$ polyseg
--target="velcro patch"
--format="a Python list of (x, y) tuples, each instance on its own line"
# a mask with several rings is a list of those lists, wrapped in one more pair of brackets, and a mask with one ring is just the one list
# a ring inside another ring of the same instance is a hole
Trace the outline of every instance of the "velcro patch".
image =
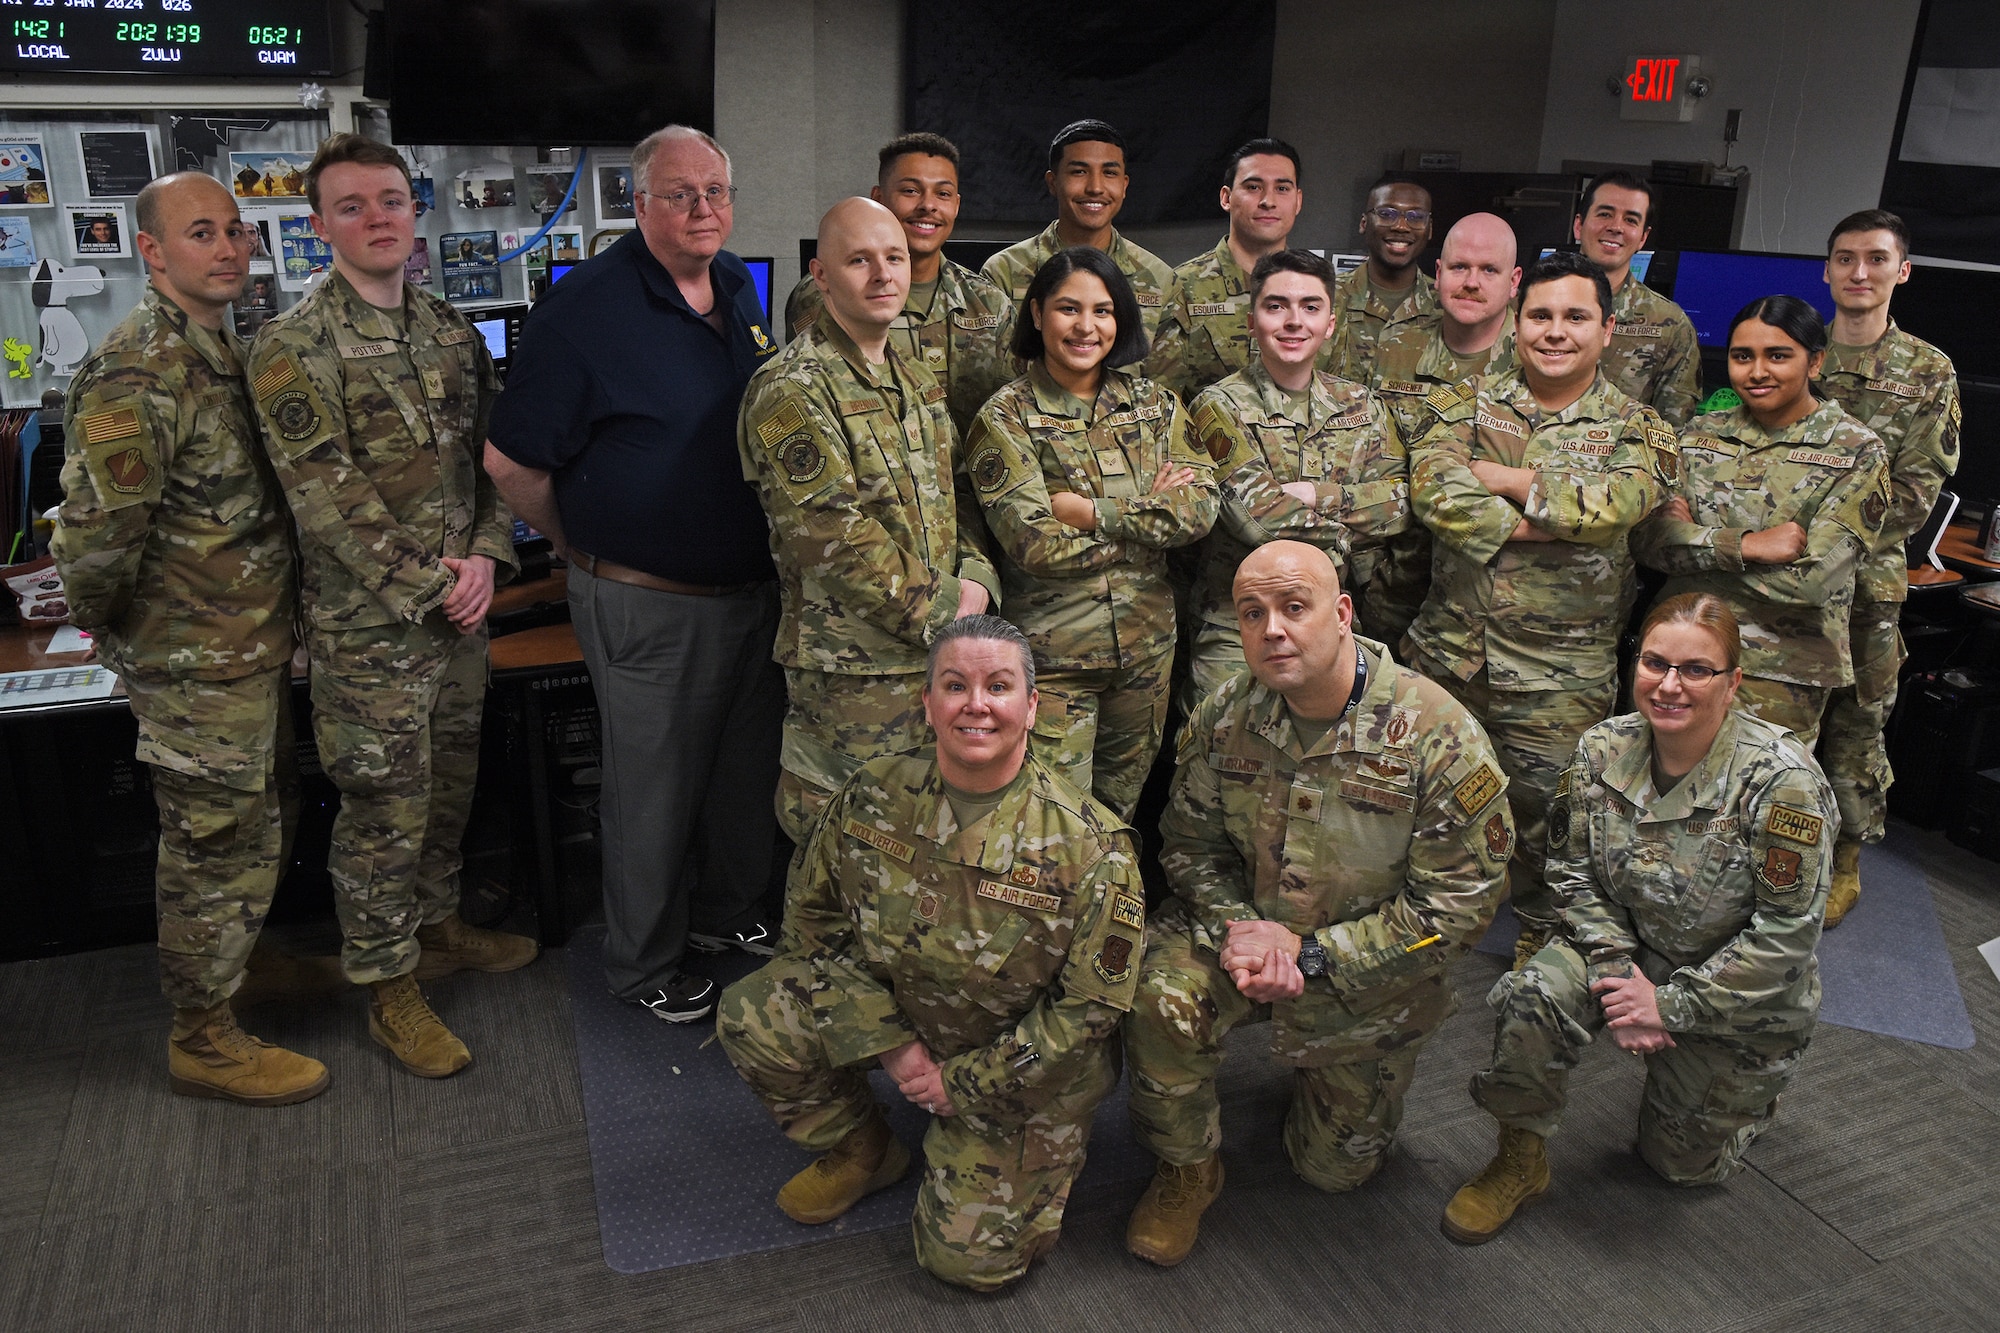
[(1811, 846), (1818, 846), (1821, 838), (1824, 822), (1822, 817), (1782, 804), (1776, 804), (1767, 819), (1766, 830), (1773, 835)]
[(1408, 791), (1355, 779), (1343, 779), (1337, 789), (1342, 800), (1359, 807), (1403, 812), (1414, 810), (1414, 796)]
[(122, 450), (104, 459), (103, 465), (106, 477), (112, 489), (122, 494), (140, 494), (144, 492), (152, 475), (151, 464), (141, 449), (135, 446)]
[(1041, 892), (991, 880), (982, 880), (976, 890), (978, 896), (1026, 909), (1046, 913), (1054, 913), (1060, 909), (1063, 899), (1058, 895)]
[(909, 863), (913, 856), (913, 849), (910, 844), (901, 841), (884, 832), (865, 825), (852, 817), (843, 821), (842, 832), (903, 862)]
[(1799, 852), (1772, 845), (1768, 850), (1760, 872), (1762, 878), (1774, 888), (1781, 889), (1789, 888), (1797, 882), (1803, 858)]
[(452, 327), (442, 331), (436, 336), (435, 341), (438, 345), (448, 346), (471, 342), (475, 335), (474, 329), (468, 327)]
[(1358, 411), (1345, 414), (1334, 418), (1327, 423), (1327, 429), (1338, 430), (1351, 429), (1369, 426), (1372, 421), (1372, 415), (1365, 407)]
[(79, 419), (78, 425), (86, 445), (98, 445), (139, 435), (142, 429), (139, 414), (135, 408), (121, 408), (92, 413)]
[(810, 433), (801, 432), (779, 445), (776, 454), (778, 463), (793, 484), (805, 484), (818, 478), (825, 471), (826, 461), (824, 452)]
[(294, 382), (298, 378), (299, 372), (292, 358), (287, 356), (260, 372), (253, 381), (253, 393), (260, 400), (267, 398)]
[(1195, 318), (1227, 315), (1235, 312), (1234, 306), (1228, 302), (1208, 302), (1204, 303), (1191, 303), (1188, 308), (1189, 314)]
[(1483, 834), (1489, 854), (1496, 861), (1506, 861), (1511, 853), (1513, 835), (1502, 815), (1496, 811), (1486, 822), (1483, 828)]
[(1456, 787), (1454, 794), (1462, 809), (1469, 815), (1480, 811), (1503, 789), (1504, 783), (1496, 769), (1489, 763), (1482, 763), (1474, 774)]
[(1453, 386), (1439, 386), (1425, 394), (1426, 403), (1440, 413), (1447, 412), (1457, 407), (1462, 400)]
[(1212, 751), (1208, 757), (1209, 766), (1220, 771), (1256, 776), (1268, 776), (1272, 770), (1270, 761)]
[(861, 398), (863, 399), (842, 400), (838, 402), (837, 407), (841, 416), (863, 415), (878, 410), (883, 404), (876, 398)]
[(1714, 835), (1718, 836), (1736, 834), (1741, 821), (1735, 816), (1722, 816), (1713, 819), (1703, 820), (1691, 819), (1685, 822), (1684, 828), (1687, 833), (1694, 835)]
[(288, 441), (299, 442), (310, 438), (320, 425), (321, 417), (310, 395), (302, 387), (284, 391), (270, 405), (270, 416), (280, 435)]
[(1679, 446), (1682, 451), (1693, 450), (1712, 453), (1733, 458), (1741, 453), (1740, 446), (1725, 442), (1712, 435), (1700, 434), (1691, 437), (1681, 442)]
[(1667, 331), (1666, 325), (1634, 322), (1619, 322), (1614, 327), (1614, 336), (1646, 338), (1657, 338), (1663, 336)]
[(935, 384), (923, 392), (923, 401), (928, 404), (942, 402), (947, 396), (947, 390), (942, 384)]
[(1007, 879), (1011, 883), (1019, 886), (1032, 888), (1039, 881), (1040, 873), (1034, 866), (1026, 864), (1019, 864), (1010, 869)]
[(1418, 716), (1418, 709), (1405, 705), (1398, 705), (1393, 707), (1390, 719), (1383, 732), (1385, 743), (1394, 746), (1400, 746), (1411, 734), (1415, 727)]
[(1607, 457), (1614, 453), (1617, 447), (1616, 442), (1586, 439), (1582, 440), (1567, 438), (1558, 442), (1558, 447), (1561, 451), (1592, 456)]
[(1112, 907), (1113, 922), (1135, 930), (1142, 930), (1144, 926), (1144, 910), (1143, 903), (1123, 893), (1114, 895)]
[(1163, 296), (1158, 293), (1135, 292), (1136, 303), (1142, 307), (1158, 307), (1163, 305)]
[(952, 323), (963, 330), (976, 331), (994, 328), (1000, 323), (997, 315), (974, 315), (961, 312), (954, 312), (951, 317)]
[(393, 354), (396, 344), (384, 341), (377, 341), (343, 345), (339, 349), (342, 359), (362, 359)]
[(1612, 438), (1610, 430), (1603, 428), (1591, 428), (1585, 434), (1587, 439), (1593, 441), (1604, 441)]
[(1286, 800), (1286, 812), (1289, 817), (1318, 821), (1323, 808), (1324, 794), (1322, 790), (1294, 783)]
[(1867, 390), (1884, 392), (1900, 397), (1917, 398), (1924, 396), (1917, 386), (1902, 382), (1880, 379), (1867, 380), (1865, 386)]
[(766, 447), (775, 447), (793, 433), (805, 428), (806, 421), (802, 410), (796, 402), (787, 401), (758, 425), (757, 432)]
[(1112, 984), (1121, 984), (1129, 977), (1132, 947), (1132, 941), (1121, 936), (1113, 936), (1105, 940), (1093, 960), (1093, 970), (1105, 981)]
[(1479, 426), (1524, 439), (1528, 436), (1528, 430), (1525, 424), (1500, 417), (1484, 409), (1480, 409), (1475, 415), (1475, 422)]
[(1429, 392), (1423, 384), (1411, 381), (1387, 380), (1377, 386), (1379, 392), (1413, 395), (1420, 395)]
[(1001, 489), (1008, 480), (1009, 470), (1003, 450), (998, 444), (989, 443), (974, 454), (967, 466), (967, 472), (980, 494), (991, 494)]
[(1804, 448), (1795, 448), (1785, 456), (1788, 462), (1814, 465), (1840, 469), (1848, 469), (1854, 466), (1855, 458)]
[(1067, 432), (1077, 432), (1086, 431), (1091, 423), (1079, 418), (1054, 417), (1043, 414), (1030, 413), (1023, 416), (1024, 424), (1031, 429), (1052, 429)]

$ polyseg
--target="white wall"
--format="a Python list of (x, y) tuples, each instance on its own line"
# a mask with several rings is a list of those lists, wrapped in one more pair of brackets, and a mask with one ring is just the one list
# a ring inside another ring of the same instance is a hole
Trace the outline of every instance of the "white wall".
[[(1656, 159), (1722, 161), (1725, 112), (1742, 108), (1740, 137), (1730, 161), (1752, 171), (1741, 244), (1745, 248), (1818, 253), (1832, 224), (1847, 213), (1877, 204), (1921, 0), (1772, 0), (1755, 5), (1729, 0), (1624, 0), (1615, 7), (1591, 0), (1558, 0), (1539, 153), (1541, 170), (1558, 170), (1565, 159), (1645, 164)], [(1624, 122), (1604, 82), (1633, 54), (1698, 55), (1715, 88), (1686, 123)]]

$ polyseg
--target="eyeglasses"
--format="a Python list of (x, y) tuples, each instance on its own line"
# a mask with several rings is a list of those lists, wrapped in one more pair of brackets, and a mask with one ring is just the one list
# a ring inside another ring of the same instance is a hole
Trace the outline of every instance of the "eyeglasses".
[(1382, 206), (1371, 210), (1373, 216), (1382, 226), (1393, 226), (1401, 219), (1413, 226), (1423, 226), (1431, 220), (1431, 213), (1423, 209), (1412, 209), (1400, 210), (1392, 207)]
[(694, 211), (697, 201), (706, 201), (711, 209), (718, 212), (733, 207), (738, 188), (734, 186), (712, 185), (702, 190), (680, 189), (664, 194), (644, 190), (637, 192), (657, 199), (673, 211), (688, 213)]
[(1670, 672), (1677, 672), (1685, 684), (1699, 686), (1723, 673), (1724, 669), (1716, 668), (1700, 663), (1673, 663), (1653, 653), (1640, 654), (1637, 664), (1640, 672), (1654, 678), (1663, 679)]

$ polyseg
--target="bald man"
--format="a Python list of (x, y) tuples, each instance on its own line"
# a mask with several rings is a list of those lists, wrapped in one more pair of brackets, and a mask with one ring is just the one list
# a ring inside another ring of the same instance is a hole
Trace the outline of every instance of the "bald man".
[(1148, 922), (1138, 989), (1125, 1029), (1134, 1133), (1158, 1158), (1157, 1174), (1128, 1221), (1128, 1250), (1158, 1265), (1178, 1264), (1195, 1244), (1201, 1215), (1223, 1184), (1215, 1077), (1227, 1032), (1245, 1022), (1272, 1020), (1272, 1057), (1296, 1070), (1283, 1146), (1297, 1174), (1323, 1191), (1348, 1191), (1370, 1178), (1394, 1138), (1420, 1046), (1456, 1006), (1446, 970), (1488, 927), (1502, 895), (1514, 835), (1504, 777), (1478, 723), (1436, 684), (1394, 663), (1383, 644), (1352, 634), (1353, 607), (1325, 550), (1288, 539), (1258, 547), (1240, 565), (1232, 589), (1249, 674), (1236, 676), (1198, 706), (1181, 734), (1176, 781), (1161, 823), (1162, 863), (1173, 897)]
[(821, 220), (811, 274), (827, 313), (815, 321), (752, 378), (737, 425), (743, 473), (757, 489), (769, 520), (770, 544), (779, 571), (781, 608), (774, 658), (784, 668), (788, 692), (776, 813), (788, 837), (803, 845), (827, 800), (868, 760), (915, 751), (929, 741), (921, 698), (929, 642), (958, 616), (985, 612), (998, 601), (999, 578), (982, 550), (979, 506), (957, 483), (956, 440), (944, 387), (919, 360), (894, 347), (889, 335), (908, 294), (910, 259), (904, 230), (887, 207), (858, 196), (837, 203)]
[[(1516, 236), (1502, 217), (1478, 212), (1462, 219), (1449, 230), (1441, 249), (1436, 280), (1437, 322), (1410, 321), (1389, 331), (1376, 348), (1373, 387), (1394, 418), (1402, 439), (1414, 445), (1435, 421), (1423, 398), (1440, 385), (1454, 385), (1475, 374), (1504, 371), (1514, 364), (1511, 303), (1521, 277)], [(1387, 542), (1375, 572), (1362, 589), (1362, 621), (1388, 644), (1398, 644), (1420, 608), (1430, 580), (1431, 553), (1429, 528), (1415, 522)]]
[(140, 731), (136, 757), (149, 765), (161, 822), (156, 879), (161, 986), (176, 1012), (167, 1050), (174, 1092), (265, 1107), (304, 1101), (328, 1087), (322, 1063), (252, 1038), (238, 1028), (231, 1006), (282, 871), (281, 758), (291, 745), (288, 706), (296, 608), (295, 570), (286, 508), (256, 431), (244, 370), (245, 350), (224, 321), (242, 291), (252, 246), (231, 194), (209, 176), (190, 172), (155, 179), (137, 196), (138, 247), (150, 280), (140, 303), (96, 348), (72, 381), (65, 416), (64, 493), (53, 545), (75, 624), (92, 634), (100, 659), (122, 679)]

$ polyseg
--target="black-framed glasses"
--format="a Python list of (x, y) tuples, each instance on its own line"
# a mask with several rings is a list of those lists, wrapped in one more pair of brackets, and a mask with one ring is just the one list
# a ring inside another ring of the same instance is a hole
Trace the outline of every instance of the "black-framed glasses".
[(688, 213), (693, 211), (698, 200), (706, 201), (711, 209), (718, 212), (733, 207), (738, 190), (734, 185), (712, 185), (701, 190), (684, 188), (665, 193), (638, 191), (658, 200), (674, 211)]
[(1382, 226), (1394, 226), (1400, 219), (1413, 226), (1422, 226), (1430, 222), (1432, 215), (1429, 211), (1422, 209), (1399, 209), (1387, 206), (1381, 206), (1371, 210), (1373, 216)]
[(1651, 677), (1662, 679), (1670, 672), (1677, 672), (1685, 684), (1699, 686), (1722, 674), (1724, 670), (1696, 662), (1676, 663), (1652, 653), (1642, 653), (1638, 659), (1638, 670)]

